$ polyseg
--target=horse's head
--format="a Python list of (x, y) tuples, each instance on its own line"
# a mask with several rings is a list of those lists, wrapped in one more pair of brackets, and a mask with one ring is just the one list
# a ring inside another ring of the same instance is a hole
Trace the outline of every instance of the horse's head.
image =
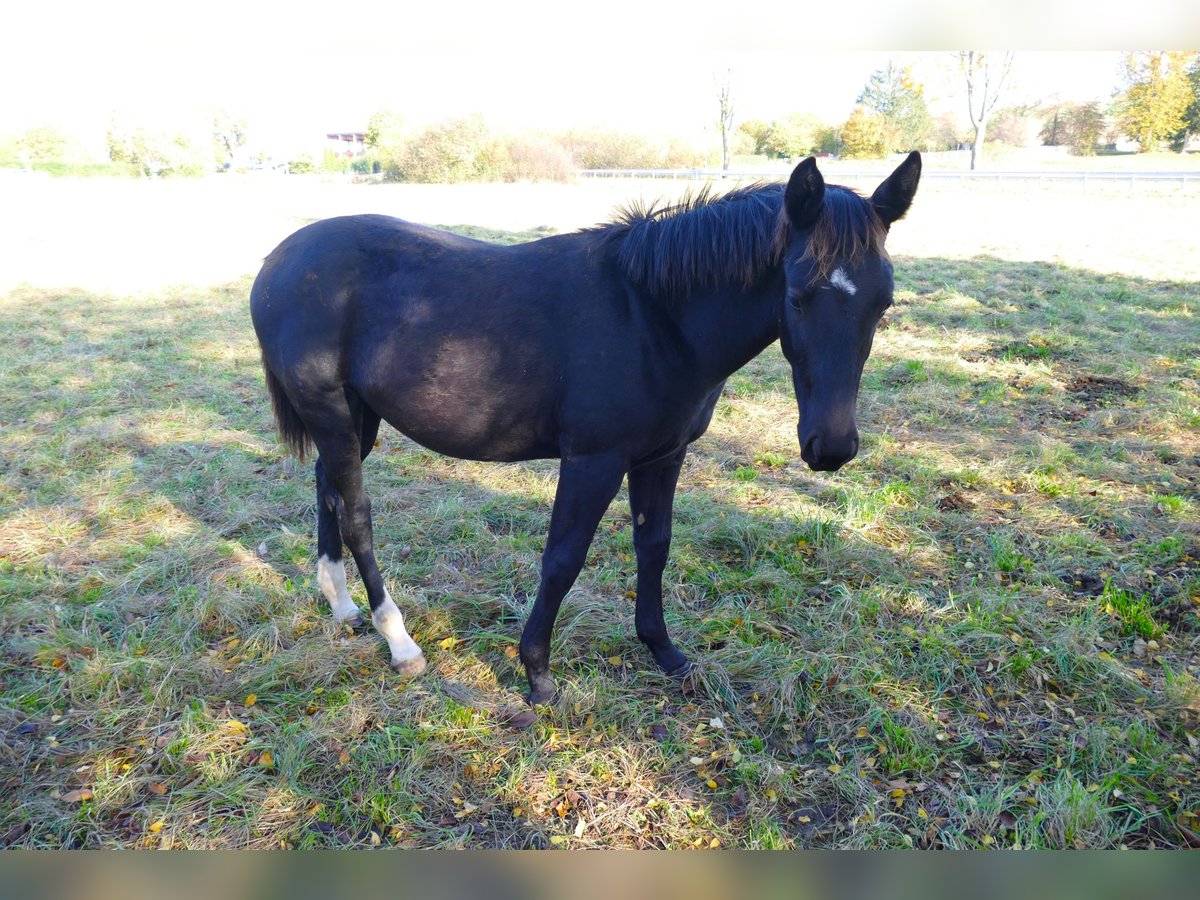
[(781, 346), (791, 366), (800, 414), (798, 433), (802, 457), (813, 471), (835, 471), (856, 455), (859, 442), (855, 412), (859, 384), (879, 320), (892, 302), (893, 286), (892, 266), (883, 245), (889, 226), (905, 214), (915, 194), (921, 170), (920, 154), (914, 152), (880, 185), (868, 201), (846, 188), (827, 188), (813, 158), (806, 159), (795, 168), (784, 195), (785, 254), (783, 262), (787, 287), (780, 314)]

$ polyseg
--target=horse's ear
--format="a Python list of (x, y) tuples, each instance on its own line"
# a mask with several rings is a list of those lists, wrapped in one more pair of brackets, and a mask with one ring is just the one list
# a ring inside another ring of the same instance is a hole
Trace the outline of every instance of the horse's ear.
[(916, 193), (922, 166), (920, 153), (914, 150), (876, 190), (870, 201), (886, 227), (897, 220), (903, 217), (908, 210)]
[(785, 208), (789, 221), (794, 228), (801, 229), (813, 224), (822, 207), (825, 185), (823, 178), (817, 168), (815, 157), (808, 157), (795, 168), (789, 180), (784, 197)]

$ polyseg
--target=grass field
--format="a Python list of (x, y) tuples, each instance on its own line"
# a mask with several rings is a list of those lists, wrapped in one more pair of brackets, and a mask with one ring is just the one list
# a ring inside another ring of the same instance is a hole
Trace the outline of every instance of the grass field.
[[(897, 225), (897, 301), (863, 377), (860, 457), (836, 476), (810, 474), (795, 447), (795, 400), (777, 347), (731, 378), (709, 434), (697, 443), (681, 478), (673, 553), (665, 578), (670, 629), (700, 670), (684, 687), (659, 674), (633, 634), (633, 551), (624, 492), (601, 523), (588, 564), (564, 606), (553, 645), (559, 700), (532, 713), (515, 645), (534, 590), (555, 480), (555, 464), (481, 465), (434, 456), (386, 428), (366, 468), (383, 571), (431, 668), (408, 684), (390, 675), (382, 639), (333, 627), (315, 586), (314, 496), (310, 472), (281, 454), (274, 437), (246, 305), (249, 276), (216, 286), (124, 292), (27, 285), (0, 295), (0, 787), (0, 845), (32, 847), (1183, 847), (1200, 845), (1200, 659), (1200, 285), (1177, 253), (1157, 261), (1147, 240), (1131, 256), (1072, 266), (1096, 248), (1050, 245), (1042, 262), (999, 238), (984, 256), (937, 250), (955, 227), (908, 240)], [(533, 233), (475, 231), (508, 242)]]

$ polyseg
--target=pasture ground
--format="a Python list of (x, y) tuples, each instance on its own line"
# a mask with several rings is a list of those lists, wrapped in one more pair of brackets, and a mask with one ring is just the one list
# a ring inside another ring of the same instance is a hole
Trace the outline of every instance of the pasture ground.
[(413, 683), (389, 675), (382, 639), (332, 627), (316, 587), (311, 473), (282, 455), (275, 441), (245, 301), (256, 261), (302, 221), (339, 212), (381, 210), (510, 242), (603, 219), (634, 185), (355, 188), (300, 181), (121, 184), (6, 178), (17, 202), (0, 222), (0, 402), (0, 845), (32, 847), (476, 846), (481, 847), (1180, 847), (1200, 845), (1198, 634), (1200, 630), (1200, 244), (1184, 192), (922, 188), (910, 218), (894, 227), (898, 299), (866, 370), (859, 410), (864, 450), (842, 473), (815, 476), (797, 458), (794, 395), (776, 348), (730, 379), (710, 432), (696, 444), (682, 477), (666, 591), (671, 632), (700, 668), (684, 687), (659, 675), (633, 635), (633, 551), (623, 493), (603, 520), (585, 571), (564, 605), (553, 647), (560, 698), (535, 713), (524, 707), (516, 641), (535, 586), (556, 471), (554, 464), (494, 465), (441, 459), (386, 429), (367, 466), (381, 566), (431, 669)]

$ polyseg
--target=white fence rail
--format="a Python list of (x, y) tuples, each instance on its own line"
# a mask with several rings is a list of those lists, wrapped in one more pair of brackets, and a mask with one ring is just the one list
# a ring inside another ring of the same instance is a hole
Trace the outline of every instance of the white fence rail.
[[(1012, 182), (1035, 183), (1039, 186), (1056, 183), (1074, 183), (1086, 186), (1106, 184), (1134, 186), (1140, 184), (1163, 184), (1182, 188), (1191, 185), (1200, 185), (1200, 172), (1141, 172), (1137, 173), (1105, 172), (954, 171), (927, 169), (922, 173), (922, 179), (950, 180), (960, 183), (972, 182), (991, 183)], [(581, 169), (579, 175), (594, 178), (638, 178), (659, 179), (784, 181), (790, 172), (774, 172), (704, 169)], [(842, 170), (838, 169), (829, 176), (839, 181), (880, 179), (887, 176), (887, 172)]]

